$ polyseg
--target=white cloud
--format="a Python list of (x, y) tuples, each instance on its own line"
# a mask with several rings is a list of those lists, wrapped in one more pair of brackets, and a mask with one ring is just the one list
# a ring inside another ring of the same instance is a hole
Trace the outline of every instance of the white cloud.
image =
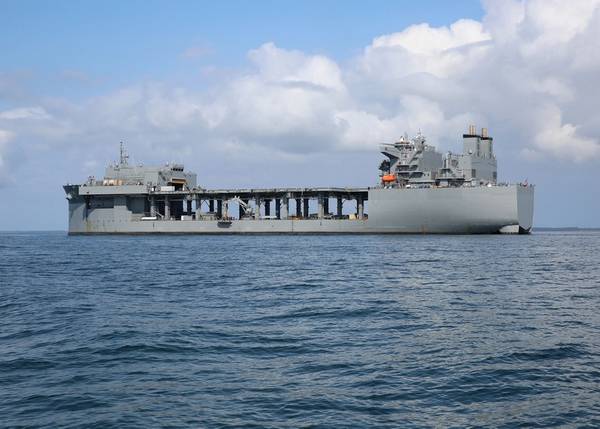
[(543, 49), (554, 49), (558, 45), (563, 45), (572, 40), (575, 36), (586, 32), (590, 24), (595, 10), (598, 6), (598, 0), (578, 0), (566, 2), (559, 0), (534, 0), (525, 3), (525, 19), (522, 26), (522, 30), (528, 40), (524, 47), (525, 52), (538, 52)]
[(3, 187), (9, 180), (9, 171), (6, 160), (6, 155), (7, 147), (9, 142), (14, 139), (15, 135), (13, 132), (6, 130), (0, 129), (0, 187)]
[(397, 47), (401, 47), (414, 54), (428, 55), (441, 53), (450, 49), (464, 46), (489, 40), (490, 36), (484, 30), (481, 23), (473, 20), (464, 19), (458, 21), (447, 27), (432, 28), (427, 23), (411, 26), (401, 32), (378, 37), (373, 40), (372, 48)]
[(320, 88), (341, 91), (345, 89), (340, 70), (336, 63), (328, 58), (320, 55), (311, 56), (298, 51), (290, 51), (278, 48), (272, 43), (266, 43), (257, 49), (250, 51), (249, 57), (258, 69), (258, 75), (266, 82), (311, 85)]
[[(600, 94), (597, 83), (600, 61), (597, 53), (600, 48), (600, 1), (571, 2), (541, 1), (487, 1), (485, 5), (487, 13), (482, 22), (461, 20), (447, 27), (433, 28), (426, 24), (414, 25), (400, 32), (375, 38), (357, 61), (357, 70), (349, 70), (353, 85), (349, 88), (361, 103), (383, 103), (389, 116), (391, 110), (399, 122), (414, 127), (409, 112), (403, 105), (406, 94), (430, 102), (412, 106), (412, 116), (426, 122), (428, 117), (436, 119), (429, 125), (421, 125), (426, 132), (442, 139), (441, 130), (458, 133), (451, 125), (459, 119), (484, 123), (516, 154), (523, 149), (567, 161), (595, 160), (599, 155), (600, 118), (594, 105)], [(438, 111), (427, 112), (425, 106), (437, 105)]]
[(0, 119), (11, 120), (17, 120), (26, 119), (37, 120), (50, 119), (51, 117), (44, 108), (38, 106), (32, 107), (17, 108), (0, 112)]
[(550, 105), (545, 107), (538, 112), (538, 119), (539, 123), (538, 130), (534, 139), (535, 146), (542, 152), (546, 152), (559, 158), (567, 157), (579, 162), (591, 159), (600, 155), (600, 145), (593, 139), (579, 135), (578, 131), (576, 126), (570, 123), (563, 123), (561, 112), (556, 106)]
[(484, 29), (481, 23), (471, 20), (459, 20), (450, 26), (433, 28), (426, 24), (413, 25), (401, 32), (378, 37), (366, 48), (363, 56), (360, 60), (361, 70), (369, 79), (379, 79), (390, 80), (416, 73), (427, 73), (442, 78), (462, 73), (480, 61), (487, 50), (490, 36)]

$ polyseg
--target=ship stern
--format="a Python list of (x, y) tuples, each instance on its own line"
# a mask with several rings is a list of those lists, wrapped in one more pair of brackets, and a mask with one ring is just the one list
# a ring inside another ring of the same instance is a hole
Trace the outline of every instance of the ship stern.
[(86, 203), (85, 198), (79, 194), (79, 185), (72, 185), (68, 184), (63, 186), (68, 204), (68, 234), (70, 235), (80, 233), (85, 233), (87, 230), (86, 214), (87, 216)]

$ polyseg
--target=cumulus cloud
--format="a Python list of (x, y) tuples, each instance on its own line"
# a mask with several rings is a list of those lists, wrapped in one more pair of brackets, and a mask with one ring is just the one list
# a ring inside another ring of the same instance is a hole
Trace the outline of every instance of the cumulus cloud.
[(255, 66), (255, 73), (238, 77), (225, 86), (213, 103), (209, 104), (205, 110), (205, 117), (212, 117), (212, 124), (216, 132), (231, 138), (246, 140), (255, 144), (263, 144), (285, 151), (304, 151), (317, 149), (319, 144), (330, 145), (336, 137), (335, 126), (335, 112), (342, 106), (349, 102), (341, 71), (335, 62), (323, 56), (311, 56), (295, 51), (290, 51), (278, 48), (271, 42), (249, 53), (249, 57)]
[(549, 152), (560, 158), (566, 155), (570, 158), (576, 161), (584, 161), (597, 156), (600, 152), (600, 147), (594, 139), (582, 136), (578, 133), (577, 126), (570, 123), (563, 123), (561, 112), (559, 108), (550, 104), (538, 112), (538, 119), (539, 123), (536, 129), (538, 130), (534, 138), (534, 144), (539, 151), (545, 152)]
[[(554, 0), (490, 1), (484, 3), (486, 13), (482, 21), (463, 19), (441, 28), (421, 23), (375, 38), (354, 58), (340, 65), (326, 56), (285, 49), (270, 42), (248, 52), (249, 68), (217, 81), (211, 89), (202, 91), (155, 82), (135, 85), (82, 101), (45, 100), (35, 107), (15, 106), (0, 113), (0, 125), (4, 130), (47, 140), (53, 144), (94, 145), (127, 138), (136, 142), (161, 141), (189, 151), (208, 145), (233, 151), (245, 148), (260, 154), (293, 154), (338, 150), (376, 150), (376, 143), (397, 139), (405, 131), (413, 133), (421, 130), (444, 149), (456, 149), (460, 133), (472, 122), (489, 127), (507, 154), (523, 154), (525, 159), (560, 159), (566, 162), (595, 161), (600, 155), (600, 118), (597, 112), (600, 87), (597, 83), (600, 67), (600, 0), (563, 2)], [(203, 53), (192, 49), (184, 57)]]
[(483, 59), (488, 47), (486, 42), (490, 41), (490, 36), (484, 29), (481, 23), (471, 20), (460, 20), (447, 27), (432, 28), (427, 24), (412, 25), (401, 32), (382, 36), (375, 38), (370, 46), (366, 48), (363, 56), (360, 60), (361, 70), (368, 77), (374, 79), (395, 79), (415, 73), (425, 73), (442, 78), (452, 75), (466, 72)]
[[(357, 61), (357, 70), (351, 70), (354, 87), (360, 90), (359, 96), (363, 101), (386, 103), (388, 109), (402, 109), (401, 94), (417, 96), (436, 104), (442, 114), (425, 130), (439, 136), (460, 118), (492, 127), (500, 141), (505, 141), (514, 152), (525, 149), (537, 152), (538, 158), (551, 157), (576, 161), (595, 159), (600, 155), (598, 113), (591, 106), (600, 93), (591, 73), (600, 71), (600, 58), (591, 51), (600, 48), (600, 10), (598, 1), (557, 2), (558, 1), (489, 1), (485, 3), (487, 13), (482, 22), (461, 20), (447, 27), (433, 28), (426, 24), (414, 25), (400, 32), (375, 38)], [(406, 113), (398, 118), (400, 122), (410, 124)], [(581, 151), (577, 156), (572, 154), (572, 150)]]
[(313, 85), (318, 88), (341, 91), (345, 89), (340, 70), (337, 64), (328, 58), (320, 55), (311, 56), (298, 51), (290, 51), (278, 48), (272, 43), (266, 43), (259, 48), (250, 52), (249, 57), (258, 69), (258, 74), (265, 82)]

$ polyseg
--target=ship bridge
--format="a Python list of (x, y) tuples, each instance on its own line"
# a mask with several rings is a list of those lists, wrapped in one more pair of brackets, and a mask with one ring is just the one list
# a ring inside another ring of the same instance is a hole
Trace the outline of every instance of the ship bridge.
[(107, 166), (103, 181), (96, 181), (92, 177), (89, 184), (95, 186), (132, 186), (141, 185), (164, 186), (172, 186), (175, 190), (180, 190), (188, 188), (193, 188), (197, 186), (197, 174), (190, 172), (186, 172), (183, 164), (169, 163), (158, 167), (154, 166), (134, 165), (129, 164), (129, 156), (125, 150), (123, 143), (121, 143), (119, 161)]

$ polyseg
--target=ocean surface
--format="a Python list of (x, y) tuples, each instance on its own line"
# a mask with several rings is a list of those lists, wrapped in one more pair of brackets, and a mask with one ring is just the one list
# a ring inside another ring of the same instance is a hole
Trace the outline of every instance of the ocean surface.
[(63, 232), (45, 233), (0, 233), (0, 427), (94, 428), (206, 428), (535, 427), (600, 427), (600, 232), (543, 232), (525, 236), (226, 236), (67, 237)]

